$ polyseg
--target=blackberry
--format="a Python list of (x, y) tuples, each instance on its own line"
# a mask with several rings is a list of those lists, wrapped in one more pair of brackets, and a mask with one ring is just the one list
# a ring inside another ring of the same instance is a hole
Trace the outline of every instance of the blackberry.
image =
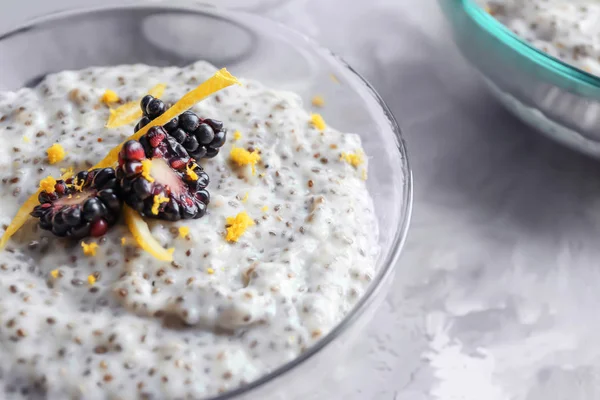
[(54, 192), (49, 193), (44, 191), (39, 194), (38, 199), (40, 204), (35, 207), (31, 214), (34, 218), (39, 218), (39, 225), (42, 229), (47, 230), (60, 237), (68, 237), (78, 239), (89, 236), (103, 236), (109, 228), (117, 222), (122, 204), (120, 199), (117, 179), (113, 168), (103, 168), (89, 171), (82, 171), (67, 180), (58, 180), (55, 185)]
[(152, 127), (139, 141), (131, 140), (125, 143), (119, 154), (119, 165), (116, 172), (124, 201), (130, 206), (145, 216), (172, 221), (183, 219), (195, 219), (203, 216), (211, 197), (206, 189), (210, 178), (196, 162), (190, 158), (184, 147), (180, 144), (161, 127)]
[[(201, 119), (196, 114), (191, 111), (186, 111), (163, 126), (163, 128), (183, 146), (191, 157), (197, 160), (204, 158), (211, 158), (216, 156), (226, 140), (226, 132), (221, 121), (210, 119)], [(144, 115), (135, 127), (135, 131), (137, 131), (145, 126), (153, 119), (163, 114), (167, 108), (161, 100), (148, 95), (142, 99), (140, 106)]]

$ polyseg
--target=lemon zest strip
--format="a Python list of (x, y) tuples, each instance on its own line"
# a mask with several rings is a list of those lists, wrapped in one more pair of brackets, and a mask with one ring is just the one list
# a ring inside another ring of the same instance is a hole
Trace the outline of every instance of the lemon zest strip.
[(159, 260), (171, 262), (173, 259), (174, 248), (167, 249), (163, 248), (157, 240), (153, 237), (147, 224), (139, 213), (132, 209), (128, 206), (124, 204), (123, 211), (125, 221), (137, 244), (144, 250)]

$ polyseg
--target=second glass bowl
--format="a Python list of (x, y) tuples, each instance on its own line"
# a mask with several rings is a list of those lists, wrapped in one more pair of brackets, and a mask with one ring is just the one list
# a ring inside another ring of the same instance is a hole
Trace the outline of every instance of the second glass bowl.
[(473, 0), (438, 0), (442, 10), (450, 25), (456, 43), (467, 60), (481, 72), (487, 85), (498, 100), (517, 116), (535, 128), (562, 143), (587, 154), (600, 158), (600, 78), (577, 68), (551, 56), (523, 40), (498, 21)]

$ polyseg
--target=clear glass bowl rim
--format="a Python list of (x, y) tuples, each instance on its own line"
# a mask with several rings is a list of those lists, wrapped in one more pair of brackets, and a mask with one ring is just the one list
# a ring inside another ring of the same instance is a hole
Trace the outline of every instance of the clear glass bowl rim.
[(520, 37), (491, 15), (474, 0), (441, 0), (444, 1), (453, 1), (459, 4), (470, 18), (484, 30), (518, 53), (553, 73), (557, 74), (561, 78), (574, 84), (583, 86), (595, 91), (600, 90), (600, 77), (599, 77), (555, 57), (534, 46)]
[(408, 157), (406, 144), (396, 119), (385, 102), (367, 80), (337, 55), (307, 36), (270, 19), (243, 11), (227, 9), (200, 2), (192, 3), (181, 0), (162, 0), (150, 3), (143, 0), (130, 0), (122, 4), (110, 4), (102, 6), (82, 7), (61, 10), (34, 17), (15, 27), (0, 31), (0, 40), (26, 30), (34, 28), (38, 25), (63, 19), (113, 10), (140, 8), (175, 10), (189, 10), (194, 12), (223, 13), (218, 17), (227, 20), (228, 15), (244, 16), (251, 15), (254, 19), (261, 18), (263, 24), (269, 24), (287, 35), (291, 35), (309, 43), (316, 50), (325, 51), (332, 62), (337, 62), (364, 84), (368, 92), (375, 98), (389, 122), (389, 126), (395, 137), (397, 151), (401, 169), (404, 174), (403, 197), (400, 211), (401, 215), (400, 225), (396, 231), (388, 253), (384, 260), (378, 273), (363, 296), (349, 313), (323, 338), (298, 357), (246, 385), (204, 400), (233, 400), (238, 396), (249, 394), (254, 390), (282, 377), (314, 356), (340, 336), (368, 309), (369, 305), (393, 272), (407, 237), (412, 213), (413, 197), (413, 179)]

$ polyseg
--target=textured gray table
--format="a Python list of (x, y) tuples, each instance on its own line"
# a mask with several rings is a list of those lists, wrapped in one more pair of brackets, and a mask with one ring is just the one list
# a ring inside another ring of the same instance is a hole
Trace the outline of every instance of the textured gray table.
[[(343, 399), (448, 400), (600, 400), (600, 340), (596, 334), (600, 271), (598, 267), (600, 228), (600, 168), (596, 162), (562, 148), (530, 131), (501, 108), (485, 91), (473, 70), (466, 65), (453, 46), (433, 0), (371, 0), (367, 1), (321, 0), (297, 0), (266, 13), (308, 34), (342, 55), (372, 82), (400, 120), (408, 144), (415, 181), (415, 202), (413, 224), (405, 252), (399, 266), (395, 287), (358, 347), (351, 377), (335, 398)], [(9, 2), (0, 16), (0, 24), (29, 15), (83, 3), (79, 0), (43, 1)]]

